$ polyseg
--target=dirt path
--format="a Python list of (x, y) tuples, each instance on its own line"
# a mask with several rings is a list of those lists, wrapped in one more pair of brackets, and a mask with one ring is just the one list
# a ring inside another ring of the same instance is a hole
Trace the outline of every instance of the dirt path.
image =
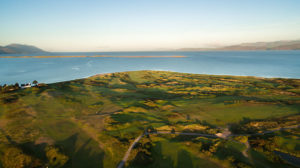
[(223, 128), (221, 133), (214, 134), (218, 137), (221, 138), (226, 139), (231, 136), (232, 136), (232, 134), (228, 127), (227, 126), (224, 130)]
[(122, 160), (117, 167), (118, 168), (123, 168), (129, 156), (131, 151), (138, 142), (143, 136), (145, 134), (142, 134), (138, 136), (132, 143), (126, 152)]
[(243, 150), (242, 153), (245, 157), (249, 158), (248, 153), (246, 152), (248, 152), (250, 148), (250, 144), (249, 144), (248, 140), (244, 143), (242, 143), (246, 145), (246, 149)]
[(300, 125), (296, 125), (292, 126), (280, 128), (275, 129), (261, 132), (261, 133), (246, 134), (232, 134), (229, 136), (249, 136), (258, 135), (262, 135), (275, 132), (277, 131), (290, 130), (288, 129), (300, 128)]
[[(169, 131), (161, 131), (150, 133), (144, 133), (137, 137), (132, 143), (126, 152), (122, 160), (117, 167), (118, 168), (123, 168), (130, 154), (130, 153), (134, 147), (138, 142), (144, 135), (159, 134), (169, 134), (182, 135), (197, 136), (208, 137), (217, 138), (228, 139), (228, 137), (235, 136), (246, 136), (257, 135), (261, 135), (274, 132), (276, 131), (283, 130), (291, 129), (296, 128), (300, 128), (300, 125), (296, 125), (298, 126), (293, 126), (282, 128), (275, 129), (273, 130), (265, 131), (261, 133), (247, 134), (232, 134), (229, 130), (228, 128), (225, 128), (222, 133), (212, 134), (191, 133), (181, 132), (173, 132), (173, 133)], [(249, 142), (248, 141), (244, 143), (242, 143), (246, 145), (246, 149), (242, 151), (242, 153), (245, 157), (249, 158), (248, 153), (250, 146)]]
[(217, 136), (212, 134), (208, 134), (192, 133), (187, 133), (177, 132), (173, 133), (165, 131), (164, 133), (164, 131), (160, 131), (160, 132), (149, 133), (145, 133), (137, 137), (132, 143), (126, 152), (122, 160), (118, 165), (117, 168), (123, 168), (131, 152), (134, 147), (144, 135), (157, 134), (168, 134), (185, 135), (195, 136), (212, 137), (217, 138)]
[(183, 135), (197, 136), (210, 137), (217, 138), (217, 136), (213, 134), (206, 134), (196, 133), (192, 133), (178, 132), (172, 133), (169, 131), (157, 131), (159, 132), (151, 133), (147, 133), (150, 134), (168, 134)]

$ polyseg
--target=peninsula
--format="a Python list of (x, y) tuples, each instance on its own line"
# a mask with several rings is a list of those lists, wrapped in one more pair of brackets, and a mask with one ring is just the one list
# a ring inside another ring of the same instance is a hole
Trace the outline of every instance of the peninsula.
[(0, 164), (4, 167), (11, 167), (21, 163), (26, 167), (137, 167), (183, 167), (295, 167), (300, 155), (299, 151), (300, 95), (300, 79), (246, 77), (192, 74), (161, 71), (133, 71), (117, 73), (101, 74), (87, 78), (51, 84), (41, 84), (25, 89), (20, 89), (16, 87), (0, 86)]

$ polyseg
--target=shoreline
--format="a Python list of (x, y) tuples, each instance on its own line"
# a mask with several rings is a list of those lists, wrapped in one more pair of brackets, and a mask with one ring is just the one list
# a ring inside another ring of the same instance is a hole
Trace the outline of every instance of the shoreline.
[(81, 55), (83, 56), (0, 56), (0, 58), (84, 58), (88, 57), (95, 58), (95, 57), (106, 58), (112, 57), (113, 58), (183, 58), (188, 56), (115, 56), (103, 55), (87, 56)]
[[(84, 76), (82, 77), (65, 80), (56, 81), (50, 82), (41, 82), (47, 84), (52, 84), (65, 82), (69, 82), (71, 81), (84, 79), (92, 77), (107, 75), (115, 73), (120, 73), (137, 72), (141, 71), (156, 72), (164, 72), (175, 73), (188, 74), (199, 75), (208, 76), (227, 77), (247, 78), (260, 79), (266, 79), (268, 80), (273, 79), (277, 79), (296, 80), (300, 80), (300, 78), (282, 77), (274, 77), (260, 76), (242, 75), (236, 75), (222, 74), (218, 74), (200, 73), (182, 72), (175, 71), (169, 70), (157, 70), (146, 69), (142, 70), (136, 70), (120, 71), (110, 72), (106, 72), (95, 74)], [(1, 81), (0, 80), (0, 85), (7, 84), (13, 84), (17, 82), (9, 83), (1, 83)], [(26, 82), (31, 82), (29, 81), (28, 81)], [(18, 82), (16, 83), (21, 83), (19, 82)]]
[(269, 77), (251, 76), (235, 75), (217, 74), (209, 74), (193, 73), (181, 72), (165, 70), (134, 70), (130, 71), (130, 70), (128, 71), (112, 72), (108, 72), (100, 73), (92, 75), (79, 78), (72, 79), (60, 81), (54, 82), (44, 83), (47, 84), (54, 84), (58, 83), (69, 82), (79, 80), (88, 79), (86, 78), (96, 77), (114, 74), (115, 73), (122, 73), (139, 72), (160, 72), (173, 73), (188, 74), (205, 76), (210, 77), (208, 76), (222, 77), (226, 77), (241, 78), (245, 78), (260, 79), (264, 79), (268, 80), (277, 79), (296, 80), (300, 80), (300, 78), (295, 78), (277, 77)]

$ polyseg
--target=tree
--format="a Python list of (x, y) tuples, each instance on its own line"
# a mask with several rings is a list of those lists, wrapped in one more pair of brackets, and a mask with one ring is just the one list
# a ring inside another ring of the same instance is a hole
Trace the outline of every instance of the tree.
[(156, 133), (158, 131), (151, 125), (147, 127), (146, 130), (147, 133)]
[(154, 161), (152, 152), (151, 151), (153, 145), (150, 139), (148, 138), (146, 138), (142, 140), (141, 141), (135, 150), (137, 151), (137, 153), (135, 157), (130, 164), (136, 165), (143, 166), (150, 164)]
[(47, 158), (49, 162), (51, 168), (52, 167), (57, 167), (55, 168), (61, 167), (67, 162), (69, 158), (65, 155), (61, 153), (60, 152), (58, 148), (54, 147), (50, 146), (52, 147), (48, 147), (45, 149)]
[(189, 120), (191, 119), (189, 114), (187, 114), (186, 119)]
[(176, 129), (172, 128), (171, 133), (174, 134), (175, 134), (175, 130)]
[(32, 83), (35, 85), (39, 84), (38, 83), (37, 79), (36, 81), (35, 79)]
[(20, 85), (19, 87), (19, 83), (15, 83), (15, 85), (14, 85), (16, 89), (19, 89)]
[(10, 147), (4, 151), (4, 154), (2, 158), (0, 158), (1, 161), (4, 167), (11, 168), (17, 168), (34, 167), (40, 167), (41, 165), (40, 161), (37, 159), (23, 153), (22, 150), (19, 149), (14, 147)]

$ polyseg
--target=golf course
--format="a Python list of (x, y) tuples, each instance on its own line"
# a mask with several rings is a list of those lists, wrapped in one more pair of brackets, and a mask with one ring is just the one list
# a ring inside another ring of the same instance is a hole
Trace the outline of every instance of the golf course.
[(238, 76), (193, 74), (164, 71), (149, 71), (145, 70), (102, 74), (75, 80), (49, 84), (40, 83), (33, 87), (22, 89), (16, 86), (5, 85), (0, 87), (0, 168), (47, 167), (51, 168), (88, 167), (118, 167), (126, 154), (126, 158), (121, 167), (137, 168), (142, 167), (196, 167), (235, 167), (239, 168), (254, 167), (297, 167), (300, 159), (300, 79), (268, 78)]

